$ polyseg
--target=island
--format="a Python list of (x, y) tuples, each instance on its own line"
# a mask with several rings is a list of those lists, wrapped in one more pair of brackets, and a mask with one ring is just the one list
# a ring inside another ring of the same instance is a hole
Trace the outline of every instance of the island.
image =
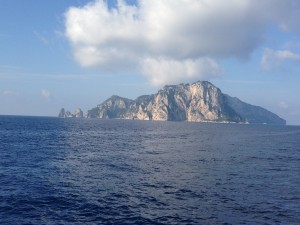
[[(111, 119), (153, 120), (166, 121), (179, 121), (202, 122), (238, 123), (264, 124), (285, 125), (286, 121), (275, 114), (261, 107), (248, 104), (236, 98), (222, 93), (221, 90), (208, 81), (200, 81), (190, 84), (167, 85), (154, 94), (140, 96), (133, 100), (115, 95), (106, 100), (88, 111), (85, 117), (88, 118)], [(70, 116), (66, 116), (66, 111), (62, 108), (58, 117), (77, 117), (76, 114), (67, 113)]]

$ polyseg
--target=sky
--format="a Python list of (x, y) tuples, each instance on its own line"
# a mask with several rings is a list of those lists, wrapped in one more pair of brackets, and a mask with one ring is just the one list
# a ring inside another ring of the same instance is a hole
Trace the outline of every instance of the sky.
[(221, 89), (225, 93), (251, 104), (263, 107), (286, 119), (289, 125), (300, 125), (300, 1), (296, 0), (179, 0), (58, 0), (54, 1), (26, 0), (1, 0), (0, 5), (0, 115), (11, 115), (57, 116), (62, 107), (72, 111), (79, 107), (85, 112), (94, 107), (114, 94), (133, 99), (141, 95), (155, 93), (165, 85), (170, 84), (189, 83), (201, 80), (208, 80)]

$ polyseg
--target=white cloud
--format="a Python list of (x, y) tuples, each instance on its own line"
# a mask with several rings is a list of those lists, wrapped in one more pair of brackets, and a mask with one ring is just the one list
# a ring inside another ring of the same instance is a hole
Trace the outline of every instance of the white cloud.
[(148, 78), (151, 84), (156, 85), (154, 86), (159, 86), (163, 84), (172, 84), (181, 82), (185, 81), (200, 80), (205, 80), (209, 79), (213, 77), (217, 77), (221, 72), (221, 68), (216, 62), (209, 58), (201, 58), (194, 60), (190, 59), (186, 60), (175, 60), (171, 59), (171, 60), (159, 58), (159, 59), (152, 58), (148, 58), (143, 61), (142, 66), (142, 71)]
[(300, 47), (300, 42), (290, 41), (284, 44), (284, 49), (292, 50), (293, 49), (298, 49), (299, 51)]
[(297, 54), (290, 51), (285, 50), (282, 50), (274, 52), (274, 57), (280, 60), (291, 60), (300, 61), (300, 55)]
[(295, 61), (300, 62), (300, 55), (295, 53), (291, 51), (285, 50), (281, 50), (275, 51), (271, 49), (266, 48), (263, 53), (261, 64), (262, 62), (262, 65), (263, 69), (268, 70), (272, 69), (274, 67), (278, 66), (284, 62), (285, 61)]
[(2, 94), (5, 96), (13, 96), (14, 97), (19, 96), (19, 92), (15, 91), (8, 90), (4, 90)]
[(49, 99), (51, 96), (50, 92), (47, 90), (43, 89), (41, 92), (42, 97), (47, 98), (45, 99)]
[(46, 37), (46, 36), (37, 31), (33, 31), (34, 35), (45, 45), (49, 47), (50, 45), (51, 47), (51, 43)]
[[(286, 30), (297, 30), (297, 13), (300, 5), (295, 0), (229, 0), (225, 1), (215, 0), (138, 0), (136, 5), (127, 5), (124, 0), (117, 0), (117, 7), (111, 8), (107, 5), (107, 1), (97, 0), (82, 7), (70, 7), (65, 15), (65, 34), (72, 46), (75, 58), (80, 65), (87, 67), (99, 67), (103, 69), (136, 70), (143, 67), (142, 71), (154, 85), (159, 85), (165, 82), (170, 82), (175, 78), (179, 80), (203, 77), (203, 71), (209, 70), (205, 79), (216, 76), (216, 60), (229, 57), (246, 58), (258, 47), (263, 43), (265, 32), (270, 24), (276, 23)], [(195, 73), (199, 76), (180, 73), (176, 70), (177, 66), (165, 70), (164, 79), (153, 68), (154, 63), (164, 68), (171, 64), (182, 65), (178, 67), (183, 71), (188, 67), (187, 62), (194, 64)], [(204, 67), (203, 61), (209, 59), (210, 63)]]
[(288, 109), (289, 107), (288, 103), (284, 101), (280, 101), (278, 104), (278, 106), (282, 109)]

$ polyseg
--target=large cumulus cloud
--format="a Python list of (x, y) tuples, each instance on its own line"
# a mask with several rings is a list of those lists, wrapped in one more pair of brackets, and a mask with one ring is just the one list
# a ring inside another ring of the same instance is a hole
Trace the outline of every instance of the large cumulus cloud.
[(96, 67), (107, 69), (129, 70), (139, 72), (147, 77), (152, 85), (156, 85), (201, 79), (208, 79), (220, 75), (221, 71), (218, 60), (230, 57), (242, 58), (247, 59), (252, 51), (263, 44), (265, 32), (269, 26), (276, 25), (287, 31), (297, 31), (300, 24), (295, 18), (298, 12), (300, 1), (292, 0), (228, 0), (224, 1), (216, 0), (138, 0), (133, 6), (121, 0), (117, 1), (117, 5), (113, 7), (107, 5), (107, 1), (96, 0), (83, 7), (70, 7), (65, 15), (65, 34), (72, 46), (75, 59), (84, 67)]

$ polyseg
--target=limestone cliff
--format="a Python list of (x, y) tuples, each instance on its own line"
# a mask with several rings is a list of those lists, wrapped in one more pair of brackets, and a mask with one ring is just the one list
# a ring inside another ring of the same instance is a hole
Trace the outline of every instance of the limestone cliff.
[(79, 108), (77, 108), (73, 114), (69, 111), (64, 109), (65, 108), (62, 108), (59, 113), (58, 117), (63, 118), (70, 118), (74, 117), (78, 118), (82, 118), (84, 117), (83, 115), (83, 111)]
[[(261, 107), (251, 105), (243, 102), (237, 98), (231, 97), (222, 93), (221, 90), (209, 82), (206, 81), (200, 82), (201, 81), (191, 84), (169, 85), (160, 90), (156, 94), (139, 96), (136, 100), (132, 100), (114, 95), (96, 107), (88, 111), (87, 116), (89, 118), (111, 119), (115, 118), (124, 119), (152, 120), (171, 121), (215, 122), (238, 122), (275, 124), (286, 125), (286, 121), (274, 114)], [(60, 115), (66, 114), (66, 112), (61, 111)]]
[(79, 108), (77, 108), (74, 113), (73, 116), (77, 118), (83, 118), (84, 116), (83, 115), (83, 111)]
[(117, 96), (113, 96), (96, 107), (88, 111), (87, 117), (92, 118), (119, 118), (128, 119), (151, 120), (176, 121), (193, 121), (197, 122), (204, 121), (229, 122), (241, 122), (245, 120), (227, 104), (226, 97), (219, 89), (210, 83), (205, 81), (191, 84), (170, 85), (165, 87), (156, 94), (141, 96), (134, 100), (131, 100)]

